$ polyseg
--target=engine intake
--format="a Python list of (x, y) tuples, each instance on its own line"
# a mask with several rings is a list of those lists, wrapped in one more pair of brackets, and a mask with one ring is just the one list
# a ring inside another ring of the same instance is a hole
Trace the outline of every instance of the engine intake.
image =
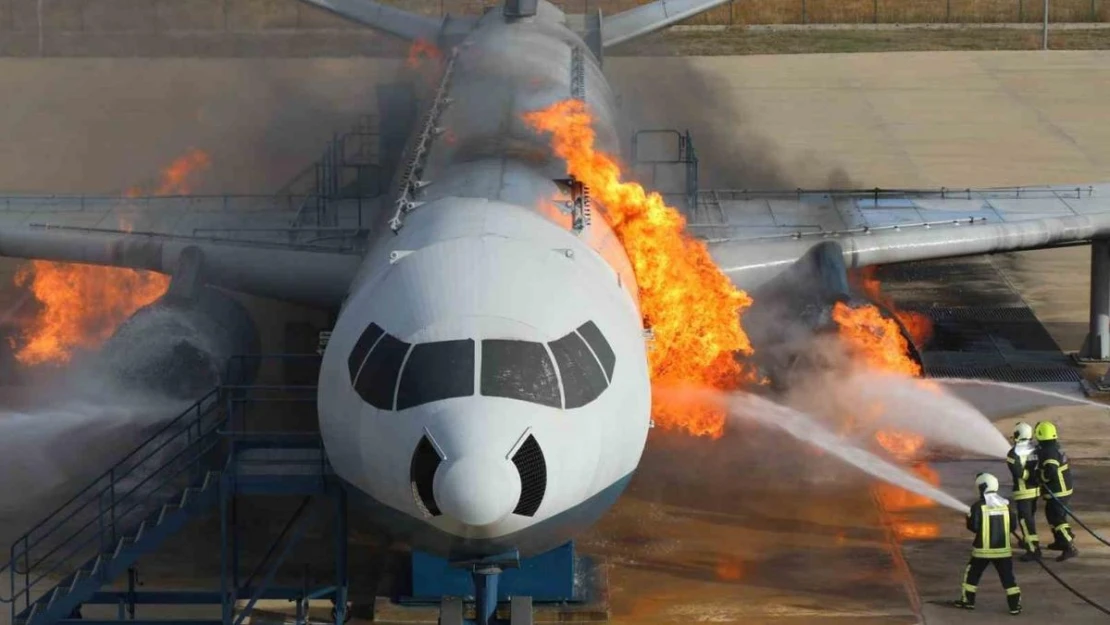
[(800, 364), (804, 369), (808, 350), (812, 349), (814, 335), (838, 332), (838, 327), (832, 317), (832, 311), (837, 302), (853, 306), (872, 305), (878, 308), (883, 317), (894, 321), (909, 346), (909, 356), (920, 365), (921, 357), (909, 333), (900, 320), (882, 302), (875, 302), (854, 290), (849, 280), (842, 249), (837, 242), (825, 241), (812, 247), (790, 267), (752, 292), (753, 304), (743, 315), (743, 324), (755, 352), (751, 360), (772, 383), (772, 387), (781, 388), (789, 386), (788, 378), (796, 378)]
[[(135, 312), (105, 343), (97, 358), (106, 373), (119, 383), (181, 399), (195, 399), (224, 381), (230, 359), (236, 355), (257, 353), (261, 347), (257, 329), (245, 307), (229, 296), (211, 287), (197, 288), (188, 298), (168, 294)], [(252, 380), (257, 371), (257, 360), (251, 366), (237, 369), (239, 383), (246, 383)]]

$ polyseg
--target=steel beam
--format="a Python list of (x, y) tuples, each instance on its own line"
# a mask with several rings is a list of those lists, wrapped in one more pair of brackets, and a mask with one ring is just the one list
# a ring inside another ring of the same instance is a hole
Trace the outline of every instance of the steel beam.
[[(252, 612), (255, 605), (273, 581), (277, 571), (282, 565), (294, 546), (298, 543), (304, 532), (315, 517), (315, 510), (309, 507), (310, 498), (298, 510), (293, 518), (292, 533), (278, 557), (270, 564), (263, 580), (258, 588), (251, 596), (247, 604), (241, 611), (235, 620), (233, 625), (242, 625)], [(284, 533), (279, 537), (279, 541), (284, 537)]]
[(334, 601), (335, 605), (335, 625), (342, 625), (347, 621), (348, 572), (347, 559), (348, 553), (347, 498), (345, 489), (340, 486), (336, 488), (334, 496), (335, 508), (336, 570)]
[[(167, 590), (157, 591), (137, 591), (133, 593), (134, 603), (138, 605), (212, 605), (221, 604), (221, 591)], [(115, 605), (121, 601), (128, 601), (131, 595), (125, 590), (119, 591), (98, 591), (89, 599), (83, 602), (83, 605)], [(305, 595), (303, 588), (276, 587), (267, 589), (262, 594), (261, 599), (279, 599), (294, 600)], [(240, 595), (249, 596), (255, 592), (255, 588), (245, 587), (238, 590)], [(322, 591), (309, 591), (315, 594)], [(325, 590), (331, 590), (330, 586)]]
[(124, 621), (112, 619), (103, 620), (81, 619), (62, 619), (55, 622), (59, 625), (121, 625), (121, 623), (127, 623), (130, 625), (220, 625), (221, 621), (217, 620), (195, 620), (167, 619), (146, 619), (128, 620)]
[(1090, 297), (1089, 331), (1079, 355), (1080, 359), (1086, 361), (1110, 361), (1110, 239), (1094, 239), (1091, 246)]

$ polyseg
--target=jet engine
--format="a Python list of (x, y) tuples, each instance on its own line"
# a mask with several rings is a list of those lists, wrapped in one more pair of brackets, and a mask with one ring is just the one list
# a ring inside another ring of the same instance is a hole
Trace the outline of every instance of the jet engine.
[(841, 247), (835, 242), (827, 241), (816, 245), (787, 269), (752, 292), (753, 304), (743, 317), (743, 324), (755, 351), (750, 361), (771, 381), (773, 387), (783, 389), (802, 372), (829, 364), (813, 353), (815, 336), (839, 331), (831, 313), (836, 303), (842, 302), (851, 306), (874, 305), (884, 317), (895, 321), (908, 345), (911, 359), (921, 365), (921, 357), (907, 330), (894, 314), (881, 303), (872, 301), (854, 289), (849, 281)]
[[(126, 387), (154, 391), (173, 398), (187, 400), (196, 399), (225, 380), (231, 358), (238, 355), (259, 353), (260, 342), (257, 329), (245, 307), (228, 295), (209, 287), (199, 287), (187, 296), (173, 295), (173, 290), (154, 302), (140, 309), (121, 325), (105, 344), (95, 360), (107, 374)], [(239, 382), (249, 382), (257, 371), (257, 360), (235, 368)]]

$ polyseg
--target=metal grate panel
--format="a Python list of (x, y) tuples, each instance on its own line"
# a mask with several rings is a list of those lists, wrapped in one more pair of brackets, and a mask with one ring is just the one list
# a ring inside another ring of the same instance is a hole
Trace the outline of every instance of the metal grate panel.
[(927, 367), (926, 373), (930, 377), (952, 377), (978, 379), (1012, 383), (1078, 382), (1082, 379), (1081, 375), (1074, 369), (1063, 367), (1015, 367), (1007, 365), (997, 366), (976, 366), (944, 365)]
[(441, 513), (435, 501), (433, 487), (435, 474), (442, 460), (427, 437), (422, 437), (414, 452), (410, 468), (410, 481), (414, 499), (417, 505), (426, 516), (439, 516)]
[(966, 321), (1021, 323), (1038, 323), (1036, 316), (1028, 307), (941, 307), (925, 309), (918, 312), (928, 315), (933, 321), (951, 321), (955, 322)]
[(521, 482), (521, 496), (513, 513), (524, 516), (533, 516), (542, 502), (546, 488), (546, 464), (542, 450), (533, 436), (530, 435), (512, 459), (518, 470)]

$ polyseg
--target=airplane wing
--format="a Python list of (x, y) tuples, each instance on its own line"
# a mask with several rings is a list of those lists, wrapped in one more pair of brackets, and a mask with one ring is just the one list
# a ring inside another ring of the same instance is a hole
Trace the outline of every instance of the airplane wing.
[(375, 206), (368, 203), (342, 211), (333, 205), (335, 217), (325, 226), (313, 224), (317, 206), (306, 197), (234, 196), (145, 197), (25, 196), (0, 198), (0, 256), (102, 265), (154, 271), (174, 275), (187, 256), (193, 264), (199, 259), (204, 283), (244, 293), (299, 303), (330, 307), (341, 303), (361, 261), (367, 231), (361, 227), (363, 210), (369, 215)]
[(438, 19), (413, 13), (388, 5), (368, 0), (302, 0), (355, 22), (378, 29), (401, 38), (411, 40), (419, 39), (429, 41), (436, 41), (449, 18)]
[[(420, 15), (371, 0), (301, 0), (358, 23), (410, 40), (438, 41), (444, 34), (458, 34), (470, 29), (478, 21), (474, 18), (444, 15), (441, 19)], [(656, 0), (605, 18), (601, 26), (601, 47), (610, 47), (657, 31), (695, 15), (726, 3), (728, 0)], [(535, 12), (535, 0), (524, 0), (519, 6), (529, 6), (526, 12)]]
[(1110, 183), (1094, 185), (922, 191), (848, 191), (765, 193), (741, 191), (698, 191), (697, 204), (688, 221), (689, 231), (707, 241), (712, 257), (740, 288), (756, 288), (803, 256), (818, 243), (833, 242), (840, 246), (847, 269), (873, 265), (1064, 246), (1110, 236)]
[(605, 18), (602, 27), (602, 46), (607, 47), (614, 46), (632, 39), (652, 33), (702, 12), (724, 4), (728, 0), (657, 0)]

